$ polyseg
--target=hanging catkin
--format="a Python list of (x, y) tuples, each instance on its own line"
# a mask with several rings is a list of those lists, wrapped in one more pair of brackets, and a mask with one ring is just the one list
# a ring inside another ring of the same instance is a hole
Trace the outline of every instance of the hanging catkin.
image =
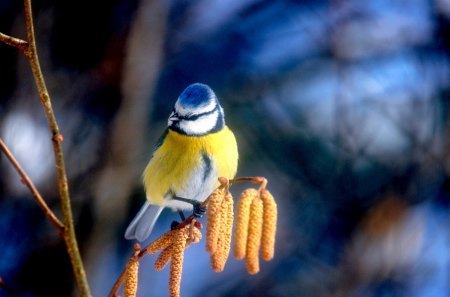
[(255, 197), (258, 197), (258, 191), (252, 188), (248, 188), (241, 195), (238, 203), (237, 210), (237, 220), (235, 225), (234, 234), (234, 256), (239, 260), (245, 258), (247, 246), (248, 226), (249, 228), (250, 207), (252, 202)]
[(255, 274), (259, 272), (259, 250), (261, 242), (262, 225), (263, 217), (263, 203), (259, 197), (252, 200), (250, 210), (250, 214), (251, 220), (249, 220), (248, 229), (247, 245), (246, 254), (246, 262), (247, 270), (249, 274)]
[(233, 221), (234, 214), (233, 211), (233, 199), (230, 193), (228, 192), (223, 200), (221, 208), (221, 213), (220, 230), (215, 253), (211, 255), (211, 263), (212, 267), (215, 272), (219, 272), (223, 271), (223, 270), (228, 258), (230, 250)]
[(135, 297), (137, 292), (138, 280), (138, 273), (139, 263), (135, 257), (131, 257), (127, 264), (125, 275), (124, 294), (125, 297)]
[(221, 213), (221, 208), (222, 202), (224, 198), (224, 190), (221, 188), (217, 188), (210, 196), (208, 206), (208, 210), (206, 232), (206, 249), (208, 253), (213, 254), (216, 252), (217, 247), (217, 243), (220, 231)]
[(270, 192), (265, 189), (261, 189), (261, 198), (263, 202), (263, 225), (261, 243), (261, 250), (262, 258), (266, 261), (271, 260), (274, 256), (274, 249), (276, 229), (277, 217), (277, 207), (274, 199)]

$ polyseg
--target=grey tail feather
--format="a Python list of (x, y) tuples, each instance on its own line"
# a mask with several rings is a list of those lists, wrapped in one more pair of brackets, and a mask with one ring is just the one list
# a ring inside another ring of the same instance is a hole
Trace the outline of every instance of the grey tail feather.
[(125, 238), (130, 240), (135, 239), (139, 241), (144, 241), (150, 234), (163, 208), (162, 206), (158, 206), (152, 205), (147, 201), (146, 201), (140, 210), (132, 221), (127, 228), (125, 234)]

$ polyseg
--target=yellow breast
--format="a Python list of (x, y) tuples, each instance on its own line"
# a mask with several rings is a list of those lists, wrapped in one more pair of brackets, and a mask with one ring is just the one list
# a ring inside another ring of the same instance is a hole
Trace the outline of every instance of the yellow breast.
[(202, 154), (206, 154), (213, 164), (217, 177), (222, 176), (229, 178), (233, 178), (236, 174), (238, 159), (238, 154), (236, 141), (232, 132), (225, 126), (221, 131), (203, 136), (188, 136), (169, 130), (161, 145), (154, 153), (152, 158), (144, 171), (144, 184), (147, 195), (147, 199), (153, 204), (163, 205), (164, 201), (164, 197), (170, 192), (176, 193), (182, 189), (189, 186), (189, 179), (193, 170), (199, 167), (203, 161)]

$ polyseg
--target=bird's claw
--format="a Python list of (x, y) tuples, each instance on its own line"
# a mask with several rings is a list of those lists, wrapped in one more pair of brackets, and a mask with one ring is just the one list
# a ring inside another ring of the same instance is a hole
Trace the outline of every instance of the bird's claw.
[(193, 204), (193, 215), (198, 218), (202, 217), (206, 212), (207, 208), (206, 207), (202, 207), (202, 203), (198, 202), (194, 203)]
[(180, 223), (176, 221), (172, 221), (171, 226), (171, 230), (177, 229), (176, 228)]

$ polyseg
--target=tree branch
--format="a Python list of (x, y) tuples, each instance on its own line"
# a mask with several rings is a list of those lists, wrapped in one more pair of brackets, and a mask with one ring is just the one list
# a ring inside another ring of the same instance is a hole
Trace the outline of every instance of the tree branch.
[(22, 50), (29, 61), (42, 105), (47, 119), (49, 128), (52, 136), (52, 140), (59, 191), (64, 224), (65, 228), (63, 233), (62, 233), (71, 262), (77, 285), (81, 296), (86, 297), (91, 296), (85, 272), (77, 243), (73, 221), (67, 177), (63, 155), (62, 144), (63, 138), (60, 132), (52, 107), (50, 98), (41, 69), (37, 52), (33, 23), (32, 8), (32, 0), (24, 0), (24, 10), (28, 42), (2, 34), (0, 40), (9, 45), (14, 46)]
[(1, 41), (6, 44), (17, 48), (25, 52), (28, 50), (28, 42), (25, 41), (8, 35), (4, 34), (0, 32), (0, 41)]
[(32, 9), (31, 0), (24, 0), (24, 7), (27, 35), (29, 46), (28, 51), (25, 53), (29, 60), (31, 66), (35, 81), (52, 136), (53, 147), (60, 198), (64, 224), (66, 228), (66, 232), (64, 232), (64, 239), (71, 262), (75, 277), (81, 296), (91, 296), (85, 272), (77, 243), (73, 221), (67, 177), (62, 147), (62, 142), (63, 138), (60, 132), (52, 107), (50, 98), (41, 69), (37, 52), (33, 23)]
[(1, 138), (0, 139), (0, 148), (4, 153), (10, 161), (21, 177), (23, 183), (27, 186), (39, 205), (46, 215), (51, 222), (61, 235), (63, 235), (65, 228), (63, 224), (56, 216), (46, 203), (27, 174), (25, 172)]

